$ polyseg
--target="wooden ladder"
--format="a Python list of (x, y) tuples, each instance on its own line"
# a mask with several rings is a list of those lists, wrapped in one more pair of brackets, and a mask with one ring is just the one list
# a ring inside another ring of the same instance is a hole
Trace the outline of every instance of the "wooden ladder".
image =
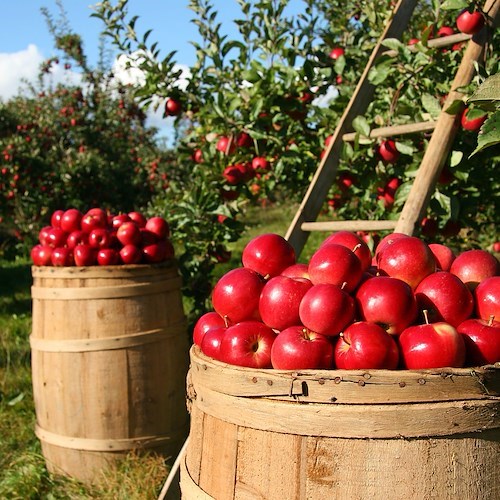
[[(387, 51), (382, 42), (389, 38), (400, 39), (409, 22), (417, 2), (416, 0), (399, 0), (381, 36), (373, 50), (356, 88), (333, 134), (323, 157), (313, 177), (306, 193), (285, 235), (299, 256), (311, 231), (337, 231), (341, 230), (360, 231), (382, 231), (387, 230), (412, 235), (426, 209), (445, 161), (451, 149), (457, 130), (457, 116), (450, 115), (445, 111), (452, 102), (464, 96), (457, 89), (469, 84), (475, 74), (475, 63), (481, 58), (487, 39), (487, 29), (483, 30), (472, 38), (468, 35), (457, 34), (446, 37), (429, 40), (429, 46), (441, 47), (469, 39), (463, 58), (455, 76), (448, 96), (436, 121), (432, 121), (374, 129), (370, 133), (371, 138), (392, 136), (432, 131), (432, 135), (425, 152), (406, 201), (397, 220), (348, 220), (317, 222), (316, 220), (335, 178), (344, 141), (353, 141), (356, 134), (351, 132), (353, 119), (365, 112), (373, 96), (374, 88), (368, 79), (368, 74), (381, 54)], [(487, 0), (483, 9), (494, 22), (498, 15), (500, 0)]]

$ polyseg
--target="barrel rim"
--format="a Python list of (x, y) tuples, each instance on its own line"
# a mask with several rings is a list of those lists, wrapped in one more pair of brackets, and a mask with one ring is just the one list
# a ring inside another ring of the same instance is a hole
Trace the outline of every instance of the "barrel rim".
[(387, 376), (394, 375), (398, 380), (398, 385), (402, 374), (418, 381), (424, 375), (432, 375), (444, 378), (452, 376), (460, 376), (483, 375), (489, 373), (500, 374), (500, 361), (492, 365), (486, 365), (475, 367), (456, 368), (448, 367), (417, 370), (408, 370), (367, 369), (363, 370), (359, 369), (352, 370), (330, 369), (313, 370), (309, 369), (301, 370), (289, 370), (250, 368), (229, 364), (215, 359), (205, 355), (197, 345), (193, 344), (190, 349), (190, 354), (191, 360), (203, 366), (203, 364), (215, 366), (233, 372), (234, 375), (241, 374), (264, 374), (293, 379), (304, 377), (313, 377), (317, 379), (329, 380), (333, 378), (345, 376), (353, 376), (371, 379), (375, 375), (382, 375)]

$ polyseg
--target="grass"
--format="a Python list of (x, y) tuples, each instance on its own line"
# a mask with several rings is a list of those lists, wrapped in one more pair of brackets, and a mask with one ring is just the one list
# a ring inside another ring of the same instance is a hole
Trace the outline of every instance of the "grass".
[[(29, 336), (31, 329), (31, 277), (30, 262), (26, 259), (20, 259), (14, 262), (0, 261), (0, 498), (13, 499), (110, 499), (144, 500), (157, 498), (169, 472), (169, 467), (163, 458), (154, 455), (138, 456), (133, 453), (109, 471), (92, 487), (88, 487), (72, 479), (51, 474), (47, 471), (39, 442), (34, 433), (35, 417), (31, 377)], [(284, 235), (297, 207), (295, 205), (250, 208), (247, 215), (247, 229), (242, 238), (231, 246), (232, 256), (231, 261), (217, 268), (217, 274), (221, 275), (231, 268), (241, 265), (241, 253), (244, 246), (251, 238), (264, 232), (273, 232)], [(319, 236), (309, 242), (304, 251), (305, 259), (319, 241)]]

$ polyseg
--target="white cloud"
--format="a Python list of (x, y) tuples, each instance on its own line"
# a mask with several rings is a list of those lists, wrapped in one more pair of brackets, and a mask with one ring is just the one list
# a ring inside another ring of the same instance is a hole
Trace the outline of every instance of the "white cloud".
[(33, 82), (36, 78), (39, 70), (39, 66), (43, 59), (43, 56), (38, 49), (36, 45), (30, 44), (26, 50), (13, 53), (0, 53), (0, 98), (6, 100), (14, 96), (19, 93), (19, 89), (22, 85), (22, 78)]

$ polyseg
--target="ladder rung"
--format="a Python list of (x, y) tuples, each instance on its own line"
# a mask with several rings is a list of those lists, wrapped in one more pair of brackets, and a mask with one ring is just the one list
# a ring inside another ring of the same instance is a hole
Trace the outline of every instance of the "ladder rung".
[(355, 231), (374, 231), (393, 230), (396, 226), (398, 220), (352, 220), (350, 221), (346, 220), (340, 221), (329, 221), (303, 222), (300, 228), (304, 231), (338, 231), (342, 230)]
[[(437, 38), (429, 39), (427, 43), (429, 47), (438, 48), (446, 47), (454, 44), (467, 41), (472, 38), (472, 35), (461, 33), (454, 33), (456, 34), (441, 37)], [(397, 51), (393, 50), (389, 50), (382, 53), (382, 55), (391, 57), (395, 57), (397, 55)], [(408, 48), (412, 52), (416, 51), (416, 48), (412, 45), (408, 46)]]
[[(437, 122), (435, 121), (426, 121), (424, 122), (420, 122), (401, 125), (397, 125), (372, 129), (369, 136), (371, 138), (387, 137), (422, 132), (433, 131)], [(342, 136), (342, 139), (346, 142), (350, 142), (354, 141), (356, 137), (356, 133), (347, 133)]]

